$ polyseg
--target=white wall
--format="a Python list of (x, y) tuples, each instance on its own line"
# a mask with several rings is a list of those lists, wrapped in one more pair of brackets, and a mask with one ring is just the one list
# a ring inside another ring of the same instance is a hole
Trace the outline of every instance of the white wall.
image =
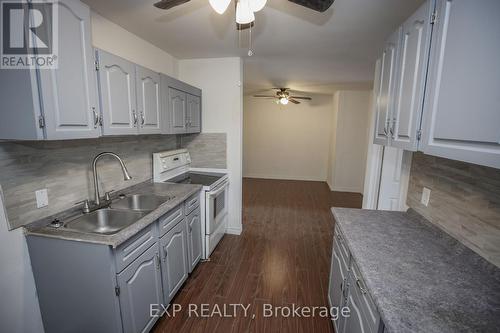
[(7, 231), (7, 223), (1, 194), (0, 197), (0, 296), (0, 332), (21, 333), (28, 332), (32, 333), (43, 332), (43, 326), (40, 313), (28, 251), (24, 235), (22, 229), (11, 231)]
[(335, 95), (334, 103), (336, 103), (335, 109), (337, 110), (337, 129), (335, 134), (332, 138), (331, 144), (335, 146), (330, 149), (333, 153), (329, 178), (331, 182), (329, 184), (333, 191), (339, 191), (363, 193), (365, 171), (371, 109), (371, 91), (337, 91)]
[(227, 133), (227, 166), (230, 179), (229, 202), (229, 216), (228, 233), (239, 234), (242, 229), (242, 145), (243, 98), (242, 85), (243, 80), (242, 67), (242, 62), (240, 58), (229, 58), (193, 59), (187, 60), (178, 60), (179, 79), (202, 89), (203, 96), (202, 101), (202, 131), (208, 133)]
[(285, 106), (278, 104), (273, 100), (255, 98), (251, 96), (244, 96), (244, 129), (243, 152), (243, 177), (279, 179), (326, 181), (330, 145), (329, 141), (332, 130), (333, 106), (333, 99), (331, 95), (311, 95), (314, 100), (303, 102), (297, 106), (291, 103)]
[(164, 73), (173, 77), (177, 77), (177, 60), (166, 52), (150, 43), (131, 33), (114, 23), (94, 12), (91, 13), (92, 27), (92, 41), (94, 46), (101, 49), (158, 72)]

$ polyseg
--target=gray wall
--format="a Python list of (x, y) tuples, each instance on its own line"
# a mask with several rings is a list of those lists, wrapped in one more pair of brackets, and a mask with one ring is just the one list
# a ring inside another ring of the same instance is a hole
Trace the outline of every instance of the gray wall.
[[(453, 236), (480, 255), (500, 268), (500, 170), (426, 155), (418, 152), (413, 155), (407, 203), (410, 207)], [(428, 208), (420, 203), (423, 186), (432, 189)]]

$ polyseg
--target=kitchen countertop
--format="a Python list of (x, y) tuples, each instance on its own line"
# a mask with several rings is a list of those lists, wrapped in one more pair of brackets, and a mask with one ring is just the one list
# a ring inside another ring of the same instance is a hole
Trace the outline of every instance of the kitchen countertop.
[(493, 265), (413, 211), (406, 212), (395, 212), (337, 208), (332, 208), (332, 212), (373, 299), (377, 307), (388, 332), (440, 332), (500, 332), (500, 269)]
[(25, 233), (28, 235), (35, 235), (77, 241), (95, 243), (109, 245), (115, 248), (144, 228), (154, 222), (163, 215), (181, 203), (194, 194), (202, 189), (202, 185), (166, 183), (155, 183), (147, 181), (119, 191), (112, 197), (116, 197), (120, 194), (152, 194), (160, 196), (169, 196), (174, 198), (160, 205), (157, 209), (144, 215), (137, 221), (114, 234), (109, 235), (93, 233), (85, 233), (67, 229), (63, 227), (55, 228), (47, 225), (56, 218), (63, 222), (71, 216), (81, 213), (81, 209), (72, 209), (35, 222), (25, 227)]

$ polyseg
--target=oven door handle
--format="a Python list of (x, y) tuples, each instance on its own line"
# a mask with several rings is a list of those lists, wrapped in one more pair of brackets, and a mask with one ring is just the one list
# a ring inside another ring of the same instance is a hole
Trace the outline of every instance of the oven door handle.
[(207, 194), (211, 197), (216, 196), (220, 193), (226, 189), (229, 183), (227, 182), (225, 182), (215, 189)]

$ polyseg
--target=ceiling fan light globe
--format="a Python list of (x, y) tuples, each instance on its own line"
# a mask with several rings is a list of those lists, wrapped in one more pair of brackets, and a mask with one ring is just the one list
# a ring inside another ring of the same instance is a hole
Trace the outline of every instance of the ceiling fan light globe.
[(229, 5), (231, 1), (232, 0), (209, 0), (209, 2), (211, 6), (218, 14), (222, 14), (225, 12)]
[(253, 12), (250, 8), (249, 0), (240, 0), (237, 2), (236, 9), (236, 23), (241, 24), (248, 24), (254, 21), (255, 17)]
[(253, 12), (257, 12), (264, 8), (267, 2), (267, 0), (249, 0), (250, 4), (250, 8)]
[(289, 102), (287, 98), (283, 97), (281, 98), (280, 98), (279, 102), (283, 105), (287, 105), (288, 103)]

